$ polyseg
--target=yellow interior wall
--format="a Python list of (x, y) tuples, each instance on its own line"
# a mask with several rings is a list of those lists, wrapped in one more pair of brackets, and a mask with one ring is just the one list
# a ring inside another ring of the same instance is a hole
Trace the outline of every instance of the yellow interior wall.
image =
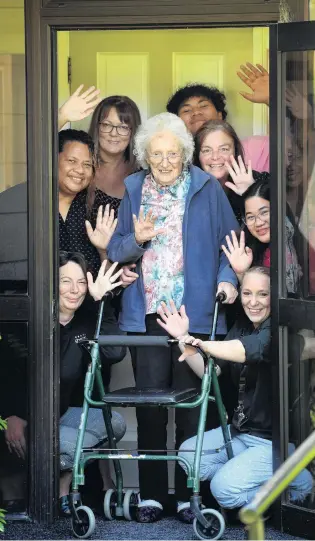
[(25, 56), (24, 7), (24, 0), (0, 0), (0, 64), (2, 89), (1, 87), (0, 118), (0, 191), (26, 180), (26, 117), (25, 94)]
[(0, 0), (0, 54), (24, 54), (25, 50), (24, 25), (24, 15), (23, 2), (20, 0)]
[(68, 58), (70, 55), (70, 37), (68, 31), (59, 31), (57, 35), (57, 40), (58, 60), (58, 104), (61, 105), (66, 101), (70, 94), (70, 87), (68, 81)]
[[(172, 93), (172, 52), (202, 52), (219, 53), (225, 55), (224, 71), (224, 91), (227, 97), (229, 120), (242, 137), (252, 134), (253, 128), (253, 105), (240, 96), (239, 91), (244, 90), (244, 86), (237, 76), (236, 72), (240, 64), (253, 59), (253, 30), (249, 28), (235, 28), (225, 29), (182, 30), (96, 31), (70, 31), (70, 54), (72, 61), (72, 91), (82, 83), (88, 86), (97, 84), (97, 67), (96, 60), (98, 52), (144, 52), (149, 53), (149, 94), (150, 98), (149, 109), (149, 115), (153, 115), (165, 110), (165, 106), (168, 98)], [(86, 129), (88, 122), (81, 122), (81, 127)], [(124, 93), (128, 95), (127, 87)]]

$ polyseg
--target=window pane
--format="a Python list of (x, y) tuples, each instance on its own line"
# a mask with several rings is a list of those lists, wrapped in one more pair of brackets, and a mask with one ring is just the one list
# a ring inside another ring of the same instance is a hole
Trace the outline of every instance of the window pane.
[(10, 323), (0, 322), (0, 329), (0, 414), (3, 419), (7, 419), (7, 431), (0, 430), (0, 488), (1, 500), (0, 507), (6, 509), (8, 513), (25, 512), (27, 504), (27, 449), (28, 445), (27, 422), (28, 417), (27, 410), (27, 378), (28, 334), (27, 323)]
[(284, 94), (286, 104), (285, 129), (286, 136), (284, 141), (286, 190), (285, 259), (287, 293), (304, 298), (315, 295), (315, 170), (314, 166), (315, 154), (315, 123), (314, 100), (314, 54), (312, 50), (308, 52), (295, 52), (284, 55), (284, 67), (286, 76)]
[(25, 92), (25, 57), (24, 34), (24, 5), (23, 0), (0, 0), (0, 7), (0, 231), (0, 293), (18, 293), (27, 291), (27, 216), (26, 153), (26, 115)]
[[(315, 330), (303, 329), (298, 330), (288, 329), (288, 372), (289, 394), (289, 447), (291, 451), (302, 443), (315, 428)], [(310, 495), (301, 494), (297, 505), (311, 509), (315, 509), (315, 503)], [(314, 479), (315, 477), (315, 460), (308, 466), (308, 471)], [(305, 486), (309, 486), (311, 478), (307, 472), (304, 472), (304, 476)], [(292, 499), (292, 493), (287, 496)]]
[[(0, 233), (0, 295), (27, 293), (27, 205), (26, 140), (25, 66), (24, 0), (0, 0)], [(27, 459), (28, 437), (27, 430), (28, 376), (27, 372), (28, 344), (28, 324), (24, 322), (6, 322), (6, 315), (3, 309), (0, 318), (0, 416), (8, 421), (7, 431), (0, 430), (0, 507), (11, 513), (27, 511)]]

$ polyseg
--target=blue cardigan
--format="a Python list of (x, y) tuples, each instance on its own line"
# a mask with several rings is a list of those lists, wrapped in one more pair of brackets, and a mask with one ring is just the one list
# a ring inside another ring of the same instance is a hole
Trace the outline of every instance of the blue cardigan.
[[(237, 288), (238, 280), (221, 248), (226, 236), (233, 228), (236, 232), (239, 227), (229, 202), (222, 188), (217, 180), (197, 167), (190, 166), (191, 185), (187, 196), (183, 221), (184, 282), (184, 294), (183, 299), (190, 322), (190, 332), (209, 334), (211, 328), (216, 290), (219, 282), (230, 282)], [(140, 246), (136, 243), (132, 215), (139, 215), (142, 193), (142, 186), (147, 172), (141, 171), (128, 177), (125, 182), (126, 191), (119, 209), (117, 228), (111, 240), (107, 250), (110, 260), (123, 264), (136, 263), (136, 271), (141, 277), (123, 291), (121, 313), (119, 319), (120, 328), (124, 331), (135, 332), (146, 332), (145, 319), (146, 311), (144, 287), (141, 269), (141, 259), (150, 243)], [(221, 314), (218, 322), (217, 333), (226, 333), (225, 316)]]

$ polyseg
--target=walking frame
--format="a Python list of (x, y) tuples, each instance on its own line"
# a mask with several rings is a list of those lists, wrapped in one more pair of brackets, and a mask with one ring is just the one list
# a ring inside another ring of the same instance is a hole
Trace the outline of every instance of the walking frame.
[[(138, 495), (132, 490), (123, 491), (123, 479), (120, 460), (150, 460), (157, 461), (164, 460), (184, 463), (187, 474), (187, 486), (193, 490), (189, 505), (195, 516), (193, 528), (199, 539), (219, 539), (224, 532), (225, 524), (222, 516), (216, 509), (202, 509), (200, 493), (200, 481), (199, 474), (203, 440), (204, 435), (209, 401), (214, 401), (217, 407), (228, 459), (233, 457), (230, 435), (228, 430), (226, 410), (223, 404), (217, 375), (213, 358), (206, 355), (200, 348), (196, 348), (204, 360), (204, 373), (199, 394), (196, 389), (177, 390), (171, 389), (149, 389), (129, 388), (121, 389), (111, 392), (106, 392), (103, 385), (99, 350), (100, 346), (133, 346), (170, 347), (179, 343), (168, 336), (138, 336), (118, 335), (106, 336), (100, 335), (104, 304), (102, 299), (99, 310), (95, 334), (92, 340), (82, 339), (79, 343), (89, 351), (91, 361), (85, 377), (83, 410), (77, 438), (73, 469), (72, 488), (70, 495), (71, 520), (73, 533), (77, 538), (84, 539), (89, 538), (95, 528), (95, 516), (90, 508), (82, 505), (79, 487), (85, 483), (84, 468), (90, 460), (113, 460), (116, 479), (116, 490), (110, 489), (105, 493), (104, 504), (104, 511), (106, 519), (121, 518), (132, 520), (138, 503)], [(132, 407), (141, 407), (192, 408), (200, 406), (200, 410), (193, 466), (175, 450), (162, 451), (166, 454), (152, 454), (158, 450), (149, 451), (117, 449), (111, 421), (111, 407)], [(102, 409), (108, 440), (108, 448), (84, 448), (83, 444), (89, 410), (90, 406)], [(210, 340), (214, 341), (220, 304), (225, 300), (225, 293), (219, 293), (216, 299)], [(93, 387), (97, 389), (99, 400), (92, 400)], [(213, 396), (209, 395), (212, 388)]]

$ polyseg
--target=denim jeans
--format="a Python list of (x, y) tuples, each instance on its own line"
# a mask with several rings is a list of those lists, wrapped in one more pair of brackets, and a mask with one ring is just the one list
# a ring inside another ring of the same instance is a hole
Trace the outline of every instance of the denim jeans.
[[(204, 433), (203, 448), (203, 453), (201, 457), (200, 480), (210, 480), (210, 488), (213, 495), (222, 507), (228, 509), (241, 507), (251, 501), (262, 484), (273, 476), (272, 441), (248, 434), (242, 433), (232, 438), (232, 445), (234, 458), (228, 461), (221, 427)], [(291, 501), (303, 500), (305, 496), (311, 492), (313, 481), (310, 472), (304, 469), (290, 485), (290, 495)], [(181, 445), (179, 454), (184, 457), (192, 464), (194, 459), (194, 453), (185, 451), (195, 449), (196, 437), (187, 440)], [(294, 450), (293, 444), (289, 444), (289, 453), (292, 454)], [(208, 452), (218, 448), (219, 452)]]
[[(60, 470), (72, 469), (74, 459), (78, 430), (81, 420), (82, 408), (76, 407), (70, 407), (60, 419)], [(107, 437), (106, 430), (101, 409), (91, 408), (89, 411), (83, 445), (86, 448), (92, 448), (96, 446)], [(124, 436), (126, 429), (125, 421), (119, 413), (113, 411), (111, 420), (114, 434), (118, 442)]]

